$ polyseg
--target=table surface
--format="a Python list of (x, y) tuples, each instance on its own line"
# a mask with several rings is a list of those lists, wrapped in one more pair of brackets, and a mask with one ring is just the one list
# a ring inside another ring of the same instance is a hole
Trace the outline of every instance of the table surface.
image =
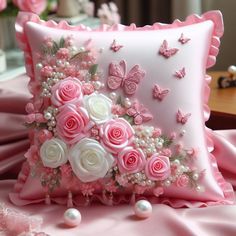
[(229, 115), (235, 115), (236, 117), (236, 87), (231, 88), (219, 89), (217, 83), (218, 78), (221, 76), (228, 76), (228, 73), (224, 71), (214, 71), (206, 73), (209, 74), (212, 78), (212, 80), (210, 84), (211, 90), (210, 98), (209, 99), (209, 106), (212, 112), (221, 113), (223, 113)]

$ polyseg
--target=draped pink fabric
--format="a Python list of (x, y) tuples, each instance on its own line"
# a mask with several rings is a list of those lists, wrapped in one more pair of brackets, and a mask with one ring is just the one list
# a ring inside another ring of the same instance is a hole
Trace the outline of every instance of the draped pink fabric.
[[(128, 236), (151, 235), (165, 235), (170, 236), (174, 235), (229, 236), (236, 236), (236, 205), (232, 205), (214, 206), (205, 208), (175, 209), (163, 204), (155, 204), (153, 207), (153, 214), (149, 219), (143, 220), (138, 220), (133, 216), (132, 206), (128, 205), (124, 205), (112, 207), (97, 205), (86, 208), (80, 208), (82, 216), (82, 222), (80, 226), (75, 228), (70, 229), (65, 227), (62, 222), (62, 217), (65, 210), (65, 206), (39, 204), (21, 207), (16, 207), (11, 204), (8, 199), (8, 194), (13, 187), (15, 180), (0, 180), (0, 203), (13, 210), (19, 212), (19, 217), (23, 214), (40, 218), (44, 221), (41, 230), (50, 235), (61, 236), (71, 236), (78, 235), (89, 236), (94, 234), (119, 236), (123, 234)], [(23, 75), (12, 80), (0, 82), (0, 177), (14, 177), (18, 172), (24, 159), (24, 154), (29, 146), (27, 131), (23, 124), (25, 111), (24, 106), (30, 98), (27, 88), (28, 78)], [(225, 178), (236, 187), (236, 130), (228, 130), (226, 131), (216, 131), (212, 132), (212, 137), (214, 144), (214, 154), (217, 159), (218, 164)], [(17, 217), (14, 217), (16, 229), (11, 232), (1, 234), (1, 230), (4, 214), (2, 214), (0, 205), (0, 235), (20, 235), (20, 230), (17, 223)]]

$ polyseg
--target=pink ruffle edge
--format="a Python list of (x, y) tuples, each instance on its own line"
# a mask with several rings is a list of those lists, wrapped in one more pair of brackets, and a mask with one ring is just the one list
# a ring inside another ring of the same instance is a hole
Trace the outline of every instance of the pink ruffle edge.
[[(75, 26), (70, 26), (65, 20), (58, 23), (51, 20), (49, 21), (42, 21), (36, 14), (19, 12), (16, 22), (16, 36), (19, 46), (24, 51), (27, 74), (31, 79), (29, 84), (30, 88), (35, 80), (32, 53), (24, 30), (26, 22), (33, 22), (48, 27), (66, 30), (77, 31), (94, 31), (98, 32), (109, 31), (135, 31), (158, 30), (180, 27), (199, 23), (210, 20), (214, 23), (214, 26), (211, 43), (206, 64), (206, 69), (214, 65), (216, 61), (216, 57), (219, 51), (220, 41), (220, 37), (223, 35), (224, 29), (221, 11), (210, 11), (200, 16), (195, 14), (190, 16), (183, 22), (176, 20), (171, 24), (165, 25), (167, 24), (156, 23), (150, 26), (138, 27), (134, 24), (127, 26), (116, 24), (112, 26), (102, 25), (96, 29), (92, 29), (83, 25)], [(113, 204), (124, 203), (132, 203), (136, 200), (135, 197), (144, 199), (145, 198), (154, 203), (164, 203), (176, 208), (185, 207), (199, 207), (223, 204), (234, 204), (234, 192), (231, 184), (226, 182), (220, 172), (219, 172), (215, 157), (210, 153), (209, 156), (212, 166), (215, 178), (222, 190), (225, 197), (217, 201), (202, 202), (177, 199), (163, 198), (162, 197), (158, 198), (150, 196), (143, 196), (125, 195), (113, 196)], [(20, 193), (29, 174), (29, 167), (26, 162), (19, 175), (17, 182), (15, 186), (14, 193), (10, 193), (10, 199), (17, 205), (25, 205), (33, 203), (38, 203), (43, 201), (46, 199), (28, 200), (24, 200), (19, 197)], [(210, 114), (210, 110), (208, 106), (208, 102), (210, 91), (209, 84), (212, 78), (207, 75), (205, 77), (203, 103), (204, 119), (205, 123), (209, 118)], [(205, 127), (206, 141), (209, 152), (213, 152), (214, 144), (211, 137), (211, 130)], [(80, 205), (86, 202), (82, 196), (78, 195), (73, 198), (74, 205)], [(60, 204), (67, 204), (67, 196), (60, 198), (51, 198), (51, 201)], [(97, 200), (105, 204), (109, 201), (100, 194), (96, 194), (91, 200)]]

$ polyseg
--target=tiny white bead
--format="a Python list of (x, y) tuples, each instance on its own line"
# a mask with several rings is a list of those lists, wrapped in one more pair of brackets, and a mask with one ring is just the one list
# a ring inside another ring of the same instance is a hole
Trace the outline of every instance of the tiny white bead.
[(168, 185), (169, 187), (171, 183), (170, 180), (165, 180), (164, 183), (164, 185), (168, 187)]
[(43, 66), (42, 63), (37, 63), (36, 66), (37, 69), (42, 69)]
[(131, 107), (131, 103), (129, 99), (126, 98), (124, 102), (124, 106), (127, 108), (130, 108)]
[(44, 114), (44, 118), (47, 120), (51, 119), (52, 115), (51, 113), (47, 112)]
[(236, 75), (236, 66), (232, 65), (228, 67), (228, 71), (229, 73), (234, 75), (235, 73)]
[(184, 130), (181, 130), (180, 135), (183, 136), (186, 134), (186, 130), (182, 129)]
[(71, 64), (69, 62), (65, 62), (65, 66), (67, 67)]
[(152, 206), (149, 201), (145, 200), (141, 200), (137, 201), (134, 207), (134, 211), (136, 216), (142, 218), (147, 218), (151, 216), (152, 212)]
[(180, 161), (177, 159), (176, 158), (173, 162), (173, 164), (178, 165), (180, 164)]
[(70, 208), (66, 210), (64, 214), (64, 223), (69, 226), (72, 227), (78, 226), (80, 224), (81, 220), (81, 214), (77, 209), (73, 208)]
[(80, 51), (85, 51), (85, 48), (84, 47), (80, 47), (79, 50)]
[(198, 180), (199, 176), (199, 174), (198, 173), (194, 173), (192, 177), (194, 180)]
[(97, 90), (101, 88), (101, 82), (100, 81), (96, 81), (95, 83), (94, 81), (94, 88)]
[(156, 145), (156, 148), (160, 149), (164, 146), (163, 145), (161, 142), (157, 142), (159, 143), (156, 143), (155, 147)]
[(109, 95), (109, 97), (113, 100), (115, 100), (117, 98), (117, 94), (115, 92), (111, 92)]

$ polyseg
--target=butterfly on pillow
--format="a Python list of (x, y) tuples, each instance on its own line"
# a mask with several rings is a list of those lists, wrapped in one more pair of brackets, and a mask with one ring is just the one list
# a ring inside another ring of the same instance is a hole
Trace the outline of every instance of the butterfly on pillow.
[(133, 66), (127, 74), (126, 70), (127, 72), (127, 64), (125, 60), (120, 60), (119, 64), (115, 63), (110, 63), (109, 68), (109, 73), (107, 81), (107, 85), (110, 89), (115, 90), (119, 88), (123, 88), (125, 94), (128, 95), (133, 95), (136, 91), (140, 82), (145, 76), (145, 71), (138, 65)]
[(169, 92), (170, 91), (169, 89), (165, 89), (161, 88), (158, 84), (155, 84), (153, 88), (153, 98), (155, 99), (159, 99), (157, 100), (162, 101), (166, 96)]
[(168, 58), (176, 54), (179, 50), (178, 48), (168, 48), (168, 44), (167, 40), (164, 40), (162, 44), (159, 49), (159, 54), (165, 57), (166, 58)]
[(188, 113), (184, 114), (179, 108), (176, 114), (176, 119), (177, 123), (179, 123), (183, 125), (186, 124), (191, 115), (191, 113)]

